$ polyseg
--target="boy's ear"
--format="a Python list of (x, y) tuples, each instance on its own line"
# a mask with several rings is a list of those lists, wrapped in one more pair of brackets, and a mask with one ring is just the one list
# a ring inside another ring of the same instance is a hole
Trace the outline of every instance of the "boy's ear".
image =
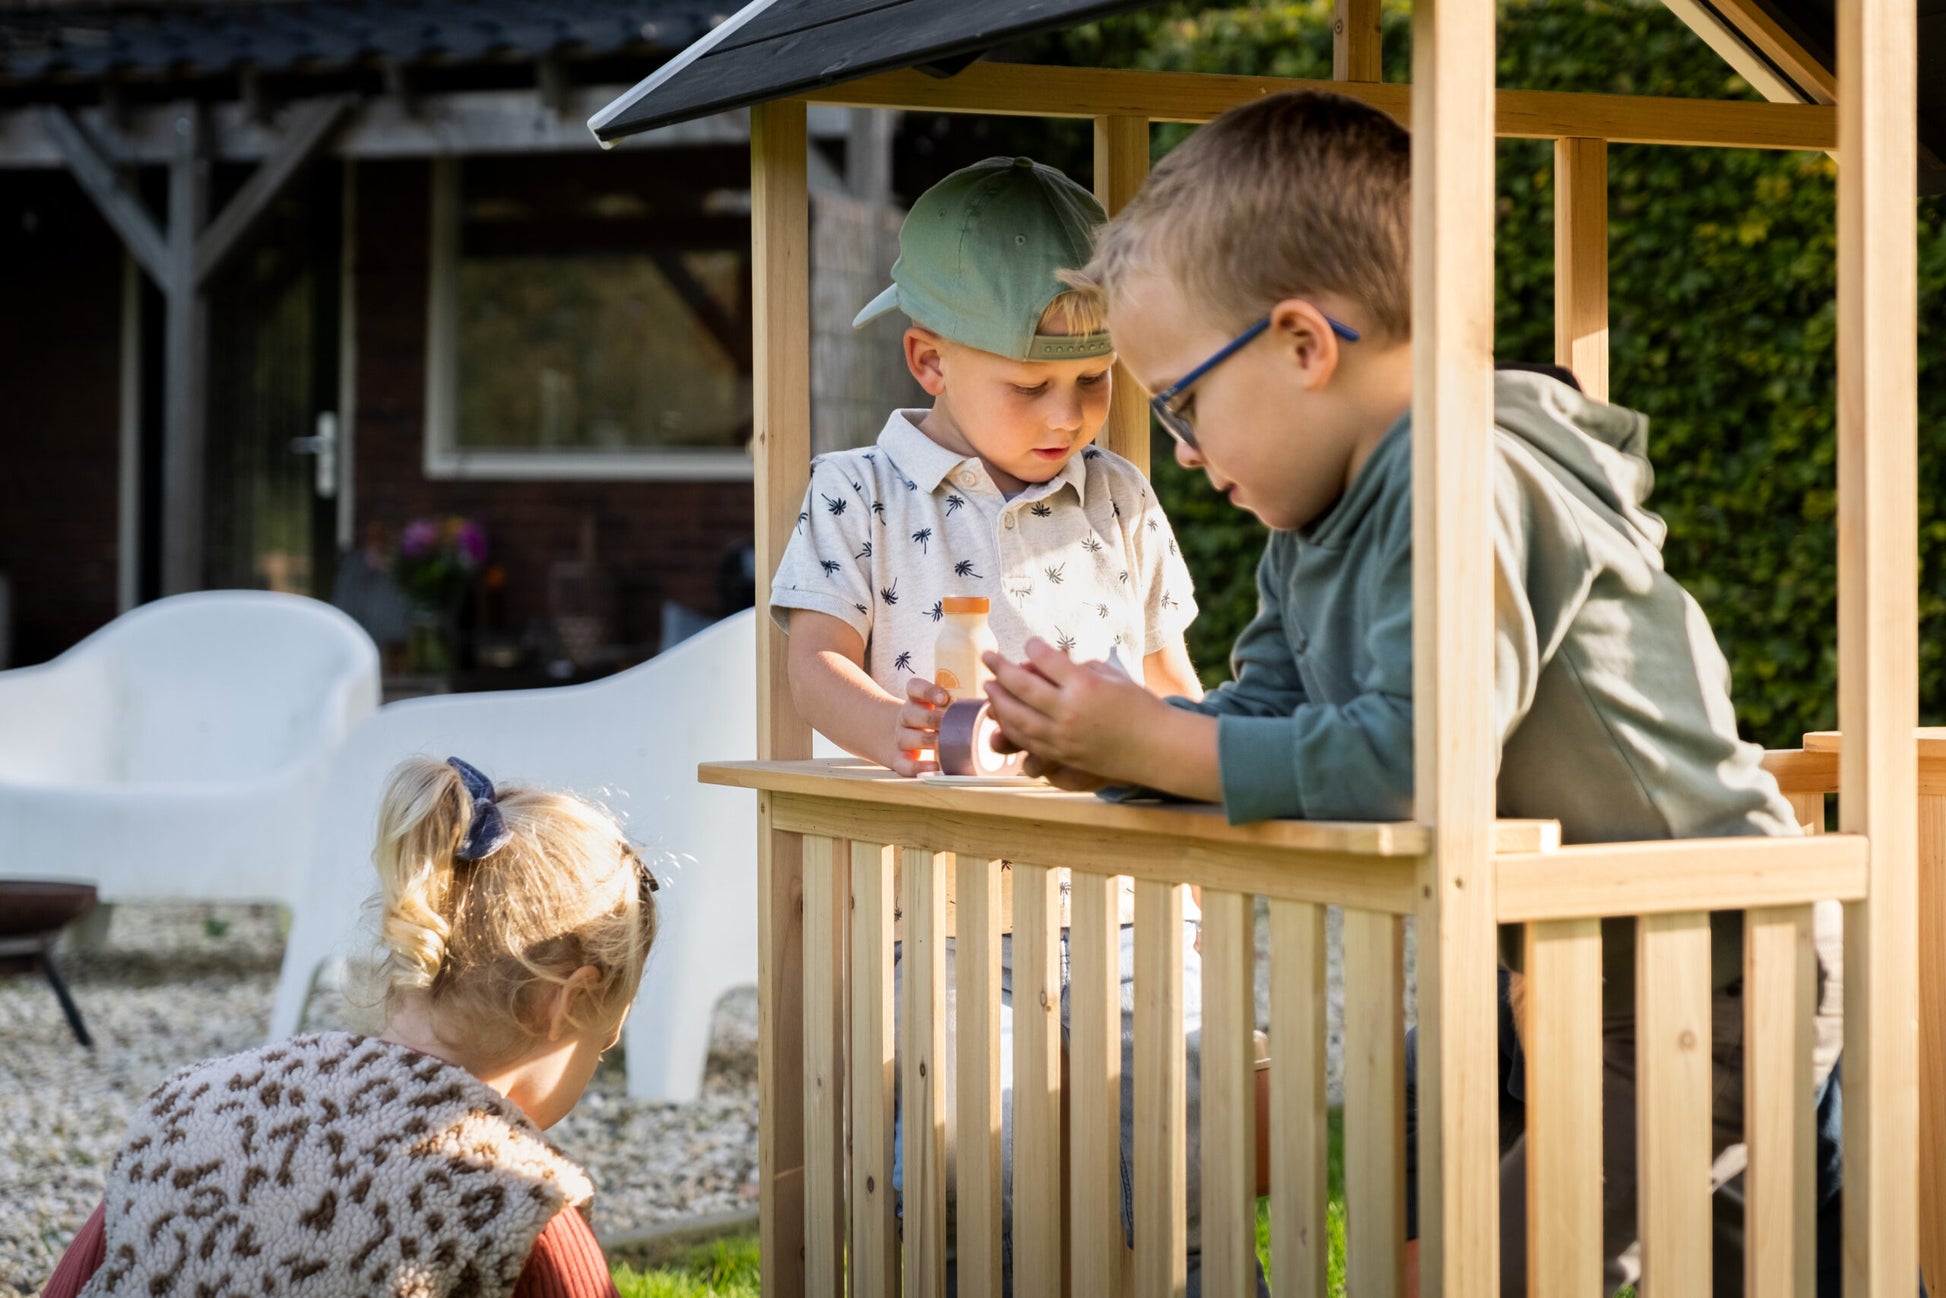
[(1288, 298), (1277, 303), (1271, 310), (1271, 333), (1284, 353), (1301, 373), (1306, 387), (1316, 388), (1329, 381), (1339, 363), (1341, 342), (1317, 307), (1304, 298)]
[(922, 326), (912, 325), (906, 330), (903, 340), (906, 363), (913, 378), (928, 395), (936, 398), (945, 391), (943, 340), (936, 334)]

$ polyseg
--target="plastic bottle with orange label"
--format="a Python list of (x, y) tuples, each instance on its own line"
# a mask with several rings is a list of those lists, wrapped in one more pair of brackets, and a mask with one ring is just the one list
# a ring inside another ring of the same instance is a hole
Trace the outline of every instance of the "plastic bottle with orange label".
[(984, 685), (993, 676), (982, 660), (983, 653), (998, 650), (997, 643), (988, 625), (989, 600), (982, 597), (952, 597), (943, 600), (943, 624), (934, 646), (934, 682), (951, 693), (952, 701), (977, 700), (984, 697)]

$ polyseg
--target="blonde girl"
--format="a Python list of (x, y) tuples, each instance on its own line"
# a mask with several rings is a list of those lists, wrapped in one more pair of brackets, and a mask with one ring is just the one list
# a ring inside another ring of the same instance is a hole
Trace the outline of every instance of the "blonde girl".
[(587, 1221), (590, 1179), (540, 1134), (573, 1109), (604, 1051), (616, 1042), (656, 932), (655, 880), (607, 811), (569, 794), (495, 786), (483, 773), (457, 758), (406, 760), (383, 795), (375, 853), (383, 1032), (373, 1038), (336, 1032), (302, 1036), (183, 1070), (145, 1101), (109, 1174), (107, 1194), (43, 1291), (44, 1295), (245, 1293), (590, 1298), (615, 1292)]

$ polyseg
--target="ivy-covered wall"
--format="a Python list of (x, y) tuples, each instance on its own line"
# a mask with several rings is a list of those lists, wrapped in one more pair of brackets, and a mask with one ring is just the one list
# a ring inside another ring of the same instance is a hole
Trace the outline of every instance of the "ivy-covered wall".
[[(1611, 238), (1611, 397), (1648, 413), (1657, 484), (1651, 503), (1671, 524), (1665, 560), (1707, 611), (1731, 663), (1743, 731), (1768, 747), (1795, 746), (1803, 731), (1835, 725), (1835, 169), (1825, 154), (1616, 146), (1609, 150)], [(1656, 0), (1506, 1), (1500, 27), (1499, 82), (1502, 87), (1724, 98), (1758, 97)], [(1066, 32), (1028, 53), (1039, 60), (1077, 64), (1329, 78), (1331, 69), (1330, 0), (1221, 9), (1165, 7)], [(1946, 512), (1934, 502), (1946, 485), (1946, 228), (1941, 197), (1920, 200), (1921, 719), (1946, 721)], [(1552, 360), (1552, 147), (1548, 141), (1500, 143), (1496, 342), (1501, 359)], [(1253, 572), (1263, 530), (1175, 466), (1165, 437), (1155, 444), (1155, 477), (1197, 578), (1202, 610), (1190, 646), (1208, 681), (1225, 678), (1227, 646), (1254, 608)], [(1385, 10), (1386, 79), (1409, 80), (1409, 16), (1402, 5)], [(1187, 127), (1158, 130), (1158, 152), (1180, 140)], [(1061, 159), (1085, 173), (1086, 155)]]

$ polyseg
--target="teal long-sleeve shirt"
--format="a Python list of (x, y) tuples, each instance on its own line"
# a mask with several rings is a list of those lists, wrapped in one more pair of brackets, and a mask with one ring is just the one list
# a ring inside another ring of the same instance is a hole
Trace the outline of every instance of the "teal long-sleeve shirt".
[[(1647, 420), (1536, 373), (1497, 374), (1493, 477), (1494, 718), (1500, 743), (1496, 809), (1502, 817), (1556, 819), (1567, 843), (1797, 833), (1796, 822), (1754, 746), (1737, 738), (1727, 665), (1702, 611), (1662, 565), (1663, 521), (1644, 507), (1654, 476), (1644, 452)], [(1412, 513), (1409, 416), (1388, 431), (1343, 496), (1326, 515), (1302, 531), (1272, 533), (1258, 571), (1259, 611), (1234, 645), (1232, 680), (1186, 708), (1216, 716), (1223, 803), (1232, 823), (1275, 817), (1358, 820), (1409, 819), (1413, 813)], [(1726, 921), (1718, 933), (1719, 983), (1734, 975), (1735, 925)]]

